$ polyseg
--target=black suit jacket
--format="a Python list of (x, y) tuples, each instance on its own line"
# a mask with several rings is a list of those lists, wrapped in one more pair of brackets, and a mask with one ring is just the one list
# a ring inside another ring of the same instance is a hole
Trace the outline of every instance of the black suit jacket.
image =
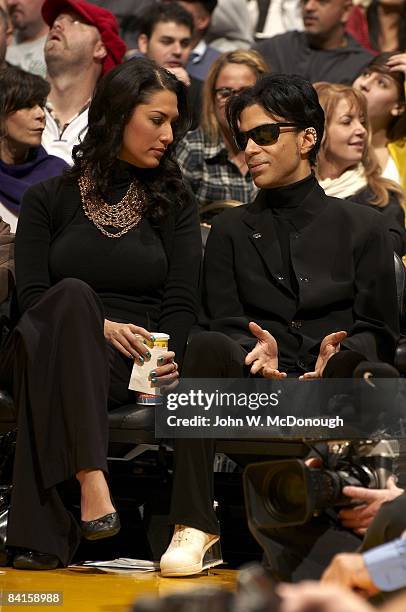
[(389, 234), (382, 226), (381, 215), (368, 207), (326, 196), (316, 180), (312, 189), (304, 199), (294, 220), (296, 231), (290, 235), (291, 261), (299, 288), (299, 295), (293, 294), (289, 280), (284, 277), (280, 247), (266, 190), (262, 190), (253, 203), (226, 211), (215, 219), (207, 242), (204, 270), (204, 298), (211, 329), (222, 332), (235, 339), (248, 351), (257, 343), (247, 329), (248, 322), (252, 320), (271, 332), (278, 342), (281, 368), (287, 363), (295, 370), (301, 371), (313, 369), (322, 338), (333, 331), (344, 330), (350, 334), (342, 346), (361, 352), (367, 359), (392, 361), (398, 334), (398, 319), (392, 245)]

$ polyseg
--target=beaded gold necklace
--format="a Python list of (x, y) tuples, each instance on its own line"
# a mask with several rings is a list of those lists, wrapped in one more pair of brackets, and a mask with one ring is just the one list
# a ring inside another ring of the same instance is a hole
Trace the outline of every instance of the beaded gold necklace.
[[(146, 194), (143, 188), (139, 184), (137, 180), (133, 180), (121, 201), (115, 204), (109, 205), (102, 199), (93, 195), (92, 182), (88, 170), (86, 170), (78, 180), (82, 202), (83, 209), (86, 215), (102, 234), (110, 238), (119, 238), (138, 225), (142, 219), (146, 204)], [(120, 231), (113, 233), (104, 228), (108, 226), (120, 229)]]

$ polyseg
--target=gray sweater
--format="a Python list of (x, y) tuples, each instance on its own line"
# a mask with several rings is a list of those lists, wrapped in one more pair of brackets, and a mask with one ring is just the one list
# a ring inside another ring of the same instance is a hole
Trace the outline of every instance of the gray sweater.
[(370, 62), (374, 55), (358, 44), (350, 35), (346, 35), (347, 46), (327, 50), (312, 48), (309, 44), (308, 37), (305, 32), (293, 31), (271, 37), (257, 44), (253, 47), (262, 54), (272, 72), (277, 73), (298, 74), (312, 82), (325, 81), (338, 83), (351, 84), (360, 73)]

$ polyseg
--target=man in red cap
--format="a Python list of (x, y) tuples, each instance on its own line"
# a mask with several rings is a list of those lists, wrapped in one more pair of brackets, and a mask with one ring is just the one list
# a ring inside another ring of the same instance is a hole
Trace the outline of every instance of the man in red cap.
[(71, 155), (73, 146), (79, 143), (79, 136), (83, 137), (87, 127), (88, 108), (98, 79), (110, 69), (121, 63), (126, 47), (118, 33), (118, 24), (112, 12), (82, 0), (45, 0), (42, 10), (43, 19), (50, 27), (44, 50), (47, 69), (47, 77), (51, 87), (46, 108), (46, 123), (42, 143), (49, 154), (57, 155), (72, 165)]

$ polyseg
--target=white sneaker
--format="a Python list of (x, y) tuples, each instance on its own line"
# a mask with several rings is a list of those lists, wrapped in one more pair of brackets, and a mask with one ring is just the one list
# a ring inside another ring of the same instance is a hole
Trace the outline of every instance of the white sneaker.
[(208, 534), (200, 530), (182, 525), (176, 525), (170, 545), (160, 560), (161, 575), (166, 576), (186, 576), (200, 573), (204, 570), (221, 564), (223, 561), (221, 557), (221, 553), (218, 535)]

